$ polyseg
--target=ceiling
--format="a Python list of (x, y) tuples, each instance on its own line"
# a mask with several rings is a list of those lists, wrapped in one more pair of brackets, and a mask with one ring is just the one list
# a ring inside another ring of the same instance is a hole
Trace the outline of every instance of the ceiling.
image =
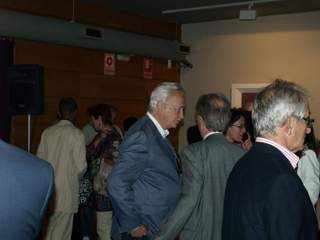
[[(138, 0), (134, 1), (130, 0), (80, 0), (80, 1), (93, 3), (99, 6), (103, 6), (109, 8), (133, 13), (144, 16), (153, 17), (169, 22), (183, 24), (208, 21), (214, 21), (218, 20), (239, 18), (239, 10), (248, 9), (248, 2), (254, 2), (252, 9), (257, 9), (257, 16), (263, 16), (283, 14), (304, 12), (320, 10), (320, 0), (257, 0), (253, 1), (243, 0), (160, 0), (156, 1), (144, 0)], [(185, 9), (179, 12), (163, 14), (163, 11), (168, 10), (175, 10), (178, 9)], [(206, 9), (196, 9), (200, 7)]]

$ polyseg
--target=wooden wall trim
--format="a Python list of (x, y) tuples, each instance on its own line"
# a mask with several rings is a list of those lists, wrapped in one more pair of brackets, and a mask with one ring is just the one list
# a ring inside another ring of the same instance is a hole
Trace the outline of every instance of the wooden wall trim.
[[(49, 126), (55, 121), (57, 114), (57, 108), (60, 98), (68, 96), (75, 98), (79, 106), (78, 127), (84, 126), (89, 120), (87, 113), (87, 108), (98, 103), (107, 103), (116, 106), (119, 110), (118, 114), (117, 125), (122, 126), (123, 119), (130, 116), (141, 117), (145, 112), (146, 105), (151, 92), (155, 86), (162, 82), (167, 81), (180, 82), (180, 70), (178, 64), (174, 63), (170, 69), (165, 59), (153, 59), (153, 79), (147, 79), (143, 78), (143, 57), (139, 56), (132, 56), (129, 61), (122, 61), (116, 60), (116, 71), (114, 76), (104, 75), (103, 71), (104, 57), (104, 52), (100, 50), (96, 50), (64, 46), (61, 45), (24, 40), (15, 40), (14, 64), (41, 64), (44, 68), (44, 103), (45, 109), (44, 113), (40, 115), (32, 116), (32, 144), (31, 148), (33, 153), (36, 151), (42, 131)], [(11, 135), (12, 143), (22, 148), (26, 149), (27, 145), (27, 116), (15, 116), (12, 120), (12, 131)], [(178, 131), (172, 131), (170, 136), (175, 146), (178, 146)]]

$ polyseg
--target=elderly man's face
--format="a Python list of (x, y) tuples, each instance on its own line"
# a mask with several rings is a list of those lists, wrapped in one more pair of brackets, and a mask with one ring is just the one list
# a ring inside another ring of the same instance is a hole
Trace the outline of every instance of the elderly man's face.
[(289, 149), (294, 152), (295, 152), (299, 151), (303, 149), (305, 136), (306, 134), (310, 133), (310, 128), (309, 128), (305, 119), (306, 119), (309, 117), (309, 113), (306, 113), (304, 118), (303, 119), (293, 118), (292, 127), (292, 134), (288, 140)]
[(162, 127), (166, 129), (172, 128), (176, 128), (179, 123), (180, 123), (184, 116), (185, 100), (185, 98), (183, 92), (179, 91), (173, 91), (171, 95), (168, 97), (164, 103), (159, 103), (161, 104), (160, 111)]

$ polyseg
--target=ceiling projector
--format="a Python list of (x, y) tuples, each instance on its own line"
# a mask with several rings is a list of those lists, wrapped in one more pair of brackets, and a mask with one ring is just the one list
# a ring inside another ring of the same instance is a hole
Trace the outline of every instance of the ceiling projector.
[(244, 10), (240, 10), (239, 19), (241, 20), (248, 21), (252, 20), (256, 20), (257, 14), (256, 10), (252, 9), (248, 9)]

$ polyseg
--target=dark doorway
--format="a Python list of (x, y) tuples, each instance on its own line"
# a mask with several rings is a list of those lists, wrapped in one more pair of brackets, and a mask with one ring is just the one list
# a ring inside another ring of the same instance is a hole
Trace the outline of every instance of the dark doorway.
[(0, 37), (0, 124), (0, 138), (8, 143), (10, 139), (11, 118), (10, 111), (9, 113), (8, 82), (7, 75), (8, 71), (8, 67), (13, 64), (13, 55), (14, 43), (12, 40)]

